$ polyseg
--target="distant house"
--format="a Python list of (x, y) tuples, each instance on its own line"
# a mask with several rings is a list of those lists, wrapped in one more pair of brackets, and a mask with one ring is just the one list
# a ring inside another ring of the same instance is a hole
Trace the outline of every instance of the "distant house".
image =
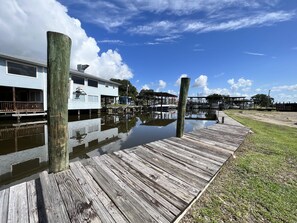
[[(34, 114), (47, 112), (47, 65), (44, 63), (18, 57), (2, 54), (0, 54), (0, 114), (12, 114), (29, 113)], [(69, 80), (68, 110), (98, 110), (102, 108), (102, 104), (111, 103), (115, 103), (118, 99), (118, 90), (119, 84), (115, 82), (97, 77), (83, 72), (89, 66), (85, 65), (78, 65), (78, 70), (70, 69)]]

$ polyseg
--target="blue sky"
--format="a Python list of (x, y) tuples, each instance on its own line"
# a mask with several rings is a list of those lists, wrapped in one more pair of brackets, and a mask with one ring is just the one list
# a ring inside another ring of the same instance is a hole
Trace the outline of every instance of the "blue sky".
[[(20, 8), (25, 15), (24, 19), (32, 18), (31, 22), (36, 23), (36, 34), (47, 29), (55, 29), (70, 35), (73, 40), (73, 64), (78, 61), (91, 62), (89, 72), (105, 78), (128, 78), (139, 90), (146, 88), (178, 94), (179, 88), (178, 81), (181, 76), (187, 76), (191, 78), (190, 95), (207, 95), (213, 93), (228, 94), (232, 96), (243, 95), (249, 97), (259, 93), (267, 94), (271, 89), (271, 95), (277, 101), (297, 101), (297, 0), (197, 0), (193, 1), (167, 0), (140, 0), (136, 1), (104, 0), (58, 0), (45, 0), (41, 3), (36, 0), (27, 0), (31, 3), (22, 3), (17, 0), (12, 0), (18, 8), (8, 2), (6, 7), (17, 12)], [(39, 55), (37, 47), (34, 52), (28, 49), (22, 51), (25, 56)], [(1, 50), (5, 52), (19, 53), (10, 46)], [(32, 12), (29, 6), (33, 4), (38, 12)], [(39, 48), (44, 51), (44, 39)], [(55, 12), (49, 13), (43, 13), (50, 8)], [(21, 47), (28, 47), (28, 43), (24, 42)], [(44, 53), (40, 53), (40, 57), (44, 58)], [(0, 14), (0, 29), (2, 24)], [(20, 32), (18, 27), (15, 32)], [(23, 20), (23, 26), (27, 25)], [(5, 39), (1, 41), (11, 41)]]

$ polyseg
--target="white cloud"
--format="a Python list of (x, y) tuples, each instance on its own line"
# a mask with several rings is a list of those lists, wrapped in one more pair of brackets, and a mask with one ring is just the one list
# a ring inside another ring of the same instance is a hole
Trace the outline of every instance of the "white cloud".
[(228, 85), (229, 83), (232, 91), (236, 91), (241, 88), (243, 89), (244, 88), (251, 87), (252, 85), (252, 81), (248, 79), (240, 78), (239, 78), (237, 82), (233, 79), (230, 79), (227, 81)]
[(117, 44), (121, 44), (125, 43), (121, 40), (113, 39), (106, 39), (97, 41), (99, 43), (106, 43)]
[(128, 31), (129, 32), (134, 34), (157, 35), (163, 34), (163, 35), (167, 33), (171, 34), (175, 32), (176, 24), (176, 23), (169, 21), (163, 20), (165, 21), (160, 21), (152, 22), (148, 24), (144, 25), (141, 25), (129, 28)]
[(85, 72), (105, 78), (111, 78), (128, 79), (133, 77), (133, 74), (129, 67), (124, 63), (121, 56), (117, 51), (111, 50), (104, 52), (99, 56), (100, 49), (94, 38), (88, 37), (79, 20), (71, 17), (67, 13), (67, 8), (62, 5), (58, 2), (54, 0), (30, 0), (22, 1), (10, 0), (1, 3), (0, 12), (0, 27), (1, 33), (0, 37), (1, 47), (1, 52), (14, 55), (19, 56), (46, 61), (46, 32), (49, 31), (61, 32), (71, 37), (72, 41), (71, 58), (71, 67), (75, 69), (77, 64), (84, 63), (91, 65)]
[(171, 43), (176, 41), (176, 40), (180, 38), (180, 35), (171, 35), (173, 36), (169, 36), (157, 38), (154, 40), (157, 42), (162, 42)]
[(261, 88), (258, 88), (254, 91), (259, 92), (263, 91), (262, 90)]
[[(152, 35), (166, 36), (170, 34), (188, 32), (205, 32), (225, 30), (233, 30), (250, 27), (269, 25), (280, 22), (290, 20), (295, 16), (295, 11), (275, 11), (280, 1), (276, 0), (207, 0), (184, 1), (180, 0), (160, 0), (156, 1), (146, 0), (141, 0), (137, 1), (131, 0), (122, 1), (112, 0), (99, 0), (101, 1), (85, 0), (76, 1), (68, 0), (59, 0), (70, 7), (74, 7), (73, 13), (77, 16), (85, 21), (93, 23), (115, 33), (118, 29), (127, 30), (132, 33)], [(171, 15), (178, 15), (179, 19), (177, 20)], [(159, 21), (160, 15), (165, 19)], [(205, 16), (201, 18), (201, 13)], [(142, 24), (137, 26), (134, 24)], [(78, 12), (77, 8), (81, 9)], [(147, 23), (142, 22), (147, 20)]]
[(150, 88), (148, 84), (144, 84), (146, 85), (143, 85), (141, 89), (145, 90), (149, 90)]
[(167, 84), (165, 81), (161, 80), (159, 80), (158, 88), (155, 90), (158, 92), (165, 88)]
[(180, 86), (181, 82), (181, 78), (185, 77), (189, 77), (188, 76), (187, 74), (181, 74), (181, 75), (177, 80), (175, 84), (175, 86)]
[(285, 85), (273, 87), (271, 90), (273, 91), (277, 91), (275, 92), (280, 91), (297, 91), (297, 84), (293, 85)]
[(167, 20), (150, 22), (150, 23), (138, 26), (133, 27), (127, 30), (132, 34), (153, 35), (160, 35), (177, 34), (187, 32), (203, 33), (207, 32), (220, 31), (236, 30), (250, 27), (265, 26), (273, 25), (273, 24), (290, 20), (295, 17), (295, 12), (289, 12), (279, 11), (277, 12), (262, 12), (256, 15), (252, 15), (244, 17), (237, 17), (232, 20), (214, 20), (207, 18), (203, 21), (196, 21), (192, 19), (187, 18), (179, 21), (173, 21)]
[(169, 94), (178, 95), (178, 92), (177, 92), (173, 90), (169, 90), (167, 91)]
[[(204, 90), (204, 94), (207, 95), (216, 94), (227, 95), (231, 95), (230, 92), (227, 88), (218, 88), (210, 89), (207, 87), (205, 87)], [(234, 95), (234, 94), (232, 95), (233, 97)]]
[(256, 56), (265, 56), (265, 54), (261, 53), (254, 52), (250, 52), (247, 51), (243, 53), (246, 54)]
[(193, 86), (194, 87), (201, 87), (203, 88), (207, 86), (207, 82), (208, 78), (206, 75), (200, 75), (199, 77), (195, 79)]

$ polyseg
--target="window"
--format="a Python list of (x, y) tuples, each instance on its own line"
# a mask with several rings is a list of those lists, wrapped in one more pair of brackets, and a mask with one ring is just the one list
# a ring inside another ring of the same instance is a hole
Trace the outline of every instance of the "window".
[(98, 82), (97, 81), (88, 79), (88, 86), (94, 87), (98, 87)]
[(73, 83), (77, 84), (84, 85), (84, 78), (76, 76), (72, 76)]
[(32, 66), (24, 64), (17, 63), (9, 61), (7, 61), (7, 63), (8, 73), (13, 74), (26, 76), (33, 77), (37, 77), (37, 71), (35, 66)]
[(98, 102), (98, 96), (94, 95), (88, 95), (88, 101), (91, 102)]
[(105, 85), (105, 82), (101, 81), (99, 81), (99, 84), (104, 85)]

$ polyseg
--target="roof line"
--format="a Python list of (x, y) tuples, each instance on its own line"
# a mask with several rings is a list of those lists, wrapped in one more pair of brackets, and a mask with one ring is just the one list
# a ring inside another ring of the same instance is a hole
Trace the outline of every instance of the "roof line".
[[(0, 53), (0, 58), (8, 59), (9, 60), (13, 60), (18, 62), (27, 63), (27, 64), (39, 66), (47, 68), (47, 64), (43, 61), (44, 62), (40, 61), (34, 60), (28, 58), (16, 56), (11, 55), (7, 54)], [(106, 82), (114, 84), (119, 86), (120, 84), (116, 82), (108, 80), (108, 79), (101, 78), (97, 76), (90, 74), (78, 71), (70, 68), (70, 73), (72, 74), (76, 74), (84, 76), (88, 78), (92, 78), (97, 80)]]

